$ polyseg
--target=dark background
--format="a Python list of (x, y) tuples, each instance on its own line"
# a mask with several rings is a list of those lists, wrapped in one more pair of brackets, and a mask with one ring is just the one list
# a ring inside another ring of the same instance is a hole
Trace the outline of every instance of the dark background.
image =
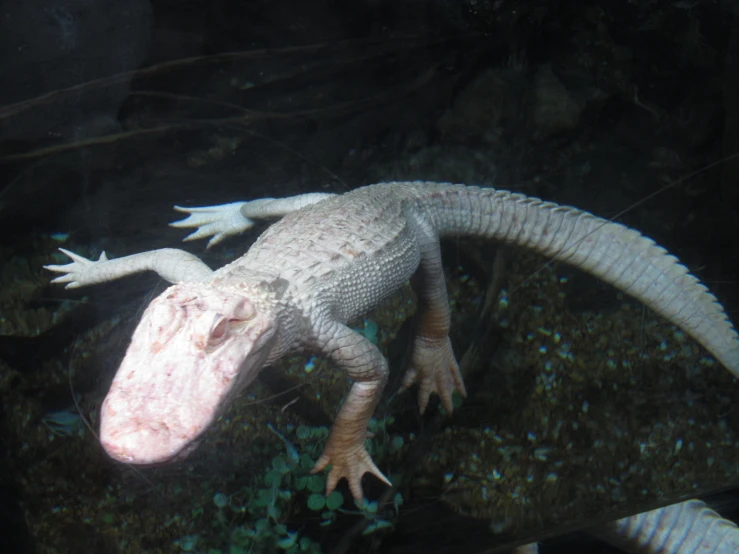
[[(67, 363), (74, 340), (117, 312), (132, 316), (158, 282), (146, 275), (128, 285), (71, 294), (46, 284), (48, 277), (40, 269), (57, 245), (51, 233), (68, 233), (72, 251), (85, 244), (89, 256), (108, 249), (116, 256), (176, 244), (183, 234), (168, 227), (172, 204), (199, 205), (318, 191), (340, 192), (381, 180), (437, 180), (500, 187), (575, 206), (638, 228), (678, 256), (718, 297), (735, 323), (739, 318), (737, 223), (739, 212), (739, 32), (737, 2), (440, 0), (263, 1), (38, 0), (3, 3), (0, 8), (0, 258), (2, 269), (0, 364), (4, 392), (0, 418), (4, 447), (0, 462), (0, 519), (17, 552), (34, 552), (56, 542), (58, 551), (126, 552), (109, 533), (94, 534), (89, 524), (63, 530), (33, 527), (47, 486), (33, 481), (26, 471), (34, 462), (20, 454), (22, 413), (40, 429), (39, 414), (68, 406), (72, 399), (63, 377), (47, 390), (35, 372), (54, 357)], [(488, 549), (487, 522), (456, 516), (440, 502), (423, 523), (409, 514), (410, 525), (355, 545), (356, 551), (450, 551), (460, 535), (475, 543), (467, 552)], [(582, 535), (547, 540), (541, 552), (612, 551)], [(213, 266), (243, 247), (237, 240), (206, 254), (201, 244), (191, 248)], [(726, 517), (737, 516), (735, 494), (710, 498)], [(76, 383), (84, 395), (104, 386), (92, 379)], [(73, 317), (54, 317), (73, 298)]]

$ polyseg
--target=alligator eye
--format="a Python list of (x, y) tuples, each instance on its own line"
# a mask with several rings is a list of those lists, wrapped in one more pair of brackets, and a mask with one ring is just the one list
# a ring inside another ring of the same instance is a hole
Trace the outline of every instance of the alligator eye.
[(233, 312), (233, 319), (240, 321), (247, 321), (255, 317), (256, 313), (253, 303), (246, 299), (236, 306)]
[(158, 304), (153, 307), (149, 320), (151, 326), (160, 329), (165, 328), (172, 324), (177, 318), (178, 309), (170, 304)]
[(149, 333), (153, 333), (157, 342), (164, 343), (168, 340), (178, 331), (181, 326), (182, 320), (182, 310), (169, 304), (155, 304), (150, 309), (148, 317), (148, 325)]
[(227, 319), (223, 318), (220, 318), (217, 324), (213, 328), (210, 333), (210, 336), (208, 342), (208, 346), (215, 346), (221, 343), (227, 337), (230, 327)]

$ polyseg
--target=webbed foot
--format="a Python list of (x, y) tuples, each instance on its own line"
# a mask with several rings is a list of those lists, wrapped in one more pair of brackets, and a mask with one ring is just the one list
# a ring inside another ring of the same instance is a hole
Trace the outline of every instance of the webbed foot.
[(442, 339), (430, 339), (418, 336), (415, 341), (411, 364), (404, 377), (402, 387), (407, 388), (419, 382), (418, 402), (421, 413), (425, 411), (432, 393), (438, 394), (445, 409), (450, 415), (453, 411), (452, 393), (456, 390), (465, 398), (467, 395), (461, 374), (453, 352), (449, 336)]
[(341, 479), (346, 477), (352, 495), (357, 502), (361, 503), (363, 499), (361, 480), (365, 473), (371, 473), (389, 486), (393, 486), (390, 482), (377, 467), (365, 447), (364, 440), (358, 441), (352, 437), (348, 437), (348, 444), (343, 441), (339, 433), (333, 432), (324, 448), (323, 452), (311, 471), (311, 475), (317, 473), (330, 464), (331, 468), (327, 476), (326, 495), (328, 495), (334, 490)]
[(65, 289), (76, 288), (99, 282), (97, 275), (99, 265), (108, 260), (104, 250), (97, 261), (88, 259), (63, 248), (58, 249), (69, 257), (73, 262), (61, 265), (43, 265), (45, 269), (58, 273), (63, 273), (65, 274), (52, 279), (51, 283), (66, 283)]
[(242, 209), (249, 202), (235, 202), (229, 204), (201, 207), (189, 207), (174, 206), (175, 210), (182, 213), (189, 214), (187, 218), (170, 223), (170, 226), (178, 228), (191, 228), (198, 227), (195, 231), (182, 240), (187, 241), (210, 237), (207, 247), (209, 248), (219, 243), (229, 236), (240, 234), (254, 226), (255, 222), (249, 218), (244, 216)]

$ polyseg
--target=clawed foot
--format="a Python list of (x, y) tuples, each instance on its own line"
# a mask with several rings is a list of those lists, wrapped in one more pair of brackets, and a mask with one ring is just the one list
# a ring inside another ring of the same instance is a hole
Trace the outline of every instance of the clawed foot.
[(91, 278), (93, 272), (92, 269), (97, 264), (108, 261), (107, 255), (103, 251), (97, 261), (90, 260), (60, 247), (59, 250), (72, 259), (72, 263), (61, 265), (45, 265), (44, 268), (51, 271), (66, 274), (52, 279), (51, 283), (67, 283), (65, 288), (70, 289), (79, 287), (97, 282)]
[(350, 448), (343, 448), (334, 444), (330, 437), (321, 456), (311, 471), (314, 474), (321, 471), (330, 464), (331, 468), (327, 477), (326, 495), (330, 494), (342, 478), (346, 478), (352, 495), (357, 502), (361, 503), (363, 499), (363, 492), (361, 482), (362, 476), (366, 473), (371, 473), (389, 486), (393, 486), (377, 467), (362, 443)]
[(450, 339), (446, 337), (440, 340), (433, 340), (421, 337), (416, 337), (410, 368), (407, 371), (403, 381), (402, 387), (407, 388), (419, 382), (418, 402), (421, 413), (425, 411), (432, 393), (438, 394), (445, 409), (450, 415), (453, 411), (452, 393), (456, 390), (465, 398), (467, 395), (460, 371), (453, 353)]
[(190, 208), (174, 206), (175, 210), (190, 215), (185, 219), (170, 223), (170, 226), (178, 228), (189, 228), (198, 227), (198, 229), (183, 239), (185, 241), (195, 240), (203, 238), (212, 237), (206, 246), (209, 248), (217, 244), (229, 236), (239, 234), (254, 226), (255, 222), (242, 214), (242, 208), (248, 202), (235, 202), (222, 205), (203, 207), (194, 207)]

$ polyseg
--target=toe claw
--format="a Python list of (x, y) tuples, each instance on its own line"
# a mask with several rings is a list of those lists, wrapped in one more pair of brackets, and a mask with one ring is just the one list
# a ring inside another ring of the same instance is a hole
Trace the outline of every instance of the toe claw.
[(377, 467), (363, 445), (350, 451), (329, 453), (325, 451), (317, 461), (310, 473), (314, 474), (321, 471), (331, 463), (331, 468), (328, 474), (326, 484), (326, 496), (331, 493), (342, 478), (346, 478), (352, 495), (356, 501), (361, 503), (363, 499), (363, 493), (361, 481), (364, 473), (371, 473), (389, 486), (393, 486), (390, 482)]
[(420, 412), (423, 414), (433, 393), (437, 393), (446, 411), (451, 414), (453, 410), (453, 400), (452, 395), (455, 390), (464, 397), (468, 396), (448, 337), (440, 340), (431, 340), (419, 337), (415, 342), (411, 365), (404, 378), (402, 386), (406, 388), (416, 382), (419, 383), (418, 402)]

